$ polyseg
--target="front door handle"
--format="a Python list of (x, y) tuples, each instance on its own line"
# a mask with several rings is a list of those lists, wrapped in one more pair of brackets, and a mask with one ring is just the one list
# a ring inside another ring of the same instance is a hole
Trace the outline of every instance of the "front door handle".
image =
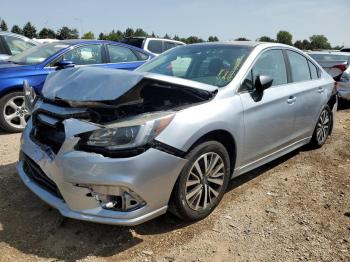
[(287, 99), (287, 103), (290, 104), (294, 104), (295, 103), (297, 98), (295, 96), (291, 96)]

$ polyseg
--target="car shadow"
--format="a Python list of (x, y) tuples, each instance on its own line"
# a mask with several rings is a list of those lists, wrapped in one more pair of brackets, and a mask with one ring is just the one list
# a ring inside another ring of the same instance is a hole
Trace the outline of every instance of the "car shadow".
[[(142, 244), (144, 238), (151, 238), (152, 235), (167, 234), (177, 229), (186, 227), (190, 225), (197, 226), (193, 224), (181, 222), (178, 218), (170, 214), (166, 214), (141, 225), (132, 227), (125, 227), (97, 224), (64, 218), (55, 210), (36, 197), (21, 181), (16, 172), (15, 167), (15, 163), (0, 166), (0, 241), (28, 255), (66, 261), (74, 261), (85, 258), (89, 256), (108, 257), (119, 254)], [(249, 181), (254, 179), (296, 155), (300, 151), (295, 151), (272, 162), (235, 179), (230, 182), (228, 192), (232, 191)]]
[(342, 110), (346, 110), (350, 109), (350, 101), (343, 100), (339, 100), (338, 106), (338, 110), (340, 111)]

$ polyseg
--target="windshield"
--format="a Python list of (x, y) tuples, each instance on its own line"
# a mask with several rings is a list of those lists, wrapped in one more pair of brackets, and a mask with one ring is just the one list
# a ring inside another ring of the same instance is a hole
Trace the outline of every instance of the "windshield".
[(44, 61), (50, 57), (54, 54), (63, 49), (68, 47), (68, 45), (64, 44), (55, 43), (51, 43), (49, 44), (41, 45), (28, 49), (21, 53), (14, 56), (10, 57), (8, 61), (19, 64), (26, 65), (33, 65), (38, 64)]
[(177, 47), (159, 56), (137, 69), (136, 71), (157, 73), (159, 74), (178, 77), (216, 86), (221, 87), (225, 86), (232, 81), (245, 58), (250, 54), (251, 47), (243, 46), (215, 44), (209, 44), (207, 45), (193, 45)]

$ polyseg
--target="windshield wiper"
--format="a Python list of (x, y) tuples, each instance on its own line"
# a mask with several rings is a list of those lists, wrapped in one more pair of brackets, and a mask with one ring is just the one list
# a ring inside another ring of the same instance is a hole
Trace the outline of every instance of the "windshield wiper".
[(19, 66), (20, 63), (10, 60), (6, 60), (6, 61), (14, 64), (18, 64)]

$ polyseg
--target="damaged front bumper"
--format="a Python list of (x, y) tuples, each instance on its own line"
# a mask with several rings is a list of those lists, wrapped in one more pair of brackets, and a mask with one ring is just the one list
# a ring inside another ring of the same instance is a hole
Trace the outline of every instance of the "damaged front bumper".
[[(78, 120), (71, 119), (71, 127), (68, 135), (57, 154), (52, 154), (31, 138), (32, 123), (30, 120), (22, 135), (21, 142), (21, 152), (25, 157), (21, 158), (17, 165), (19, 175), (25, 184), (38, 196), (50, 205), (56, 208), (64, 216), (77, 219), (100, 223), (131, 226), (145, 222), (166, 212), (172, 189), (178, 176), (187, 160), (157, 149), (151, 148), (139, 155), (127, 158), (113, 158), (105, 157), (100, 154), (78, 151), (74, 149), (79, 139), (74, 136), (74, 121), (82, 122)], [(91, 192), (95, 190), (99, 191), (100, 188), (104, 188), (102, 194), (106, 194), (106, 190), (114, 192), (126, 187), (130, 192), (134, 192), (142, 200), (142, 204), (130, 210), (123, 210), (107, 209), (96, 196), (98, 192)], [(31, 162), (37, 172), (42, 173), (40, 178), (35, 180), (26, 167), (26, 161)], [(53, 187), (57, 186), (57, 192), (50, 191), (50, 185), (46, 186), (43, 183), (51, 183)], [(45, 181), (41, 184), (40, 179)]]

